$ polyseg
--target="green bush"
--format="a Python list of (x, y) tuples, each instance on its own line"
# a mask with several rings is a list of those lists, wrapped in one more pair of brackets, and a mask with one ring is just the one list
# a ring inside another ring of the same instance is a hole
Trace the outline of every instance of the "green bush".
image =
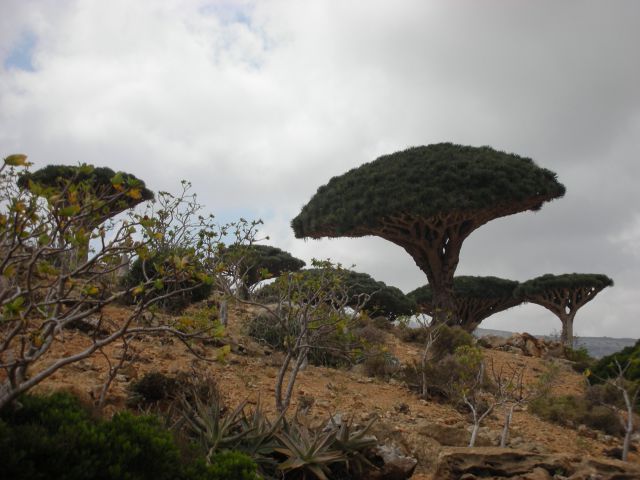
[(595, 359), (589, 355), (587, 348), (583, 346), (575, 349), (568, 347), (564, 347), (564, 354), (566, 359), (573, 362), (572, 368), (578, 373), (582, 373), (586, 370), (592, 368), (595, 362)]
[(378, 352), (380, 353), (367, 355), (362, 363), (364, 367), (364, 373), (368, 376), (373, 377), (386, 378), (394, 376), (400, 371), (401, 367), (400, 361), (394, 356), (387, 352)]
[[(335, 368), (352, 364), (357, 350), (363, 348), (355, 335), (346, 331), (334, 328), (327, 328), (326, 334), (320, 335), (316, 339), (308, 353), (308, 360), (311, 364)], [(299, 328), (296, 324), (284, 325), (267, 313), (261, 313), (247, 323), (247, 335), (277, 350), (284, 351), (288, 341), (296, 336)], [(313, 328), (323, 328), (320, 324)]]
[[(166, 280), (152, 286), (154, 288), (149, 287), (143, 298), (148, 299), (170, 294), (170, 296), (157, 302), (160, 307), (172, 312), (180, 312), (193, 303), (207, 299), (213, 291), (213, 284), (200, 278), (204, 271), (202, 266), (196, 264), (178, 273), (173, 271), (175, 268), (172, 263), (176, 257), (188, 258), (192, 263), (193, 259), (190, 251), (182, 249), (167, 251), (157, 252), (150, 258), (143, 259), (139, 257), (135, 259), (128, 274), (123, 280), (124, 286), (128, 288), (136, 287), (150, 279), (162, 278)], [(140, 297), (133, 297), (132, 302)], [(175, 280), (170, 282), (170, 277)]]
[[(458, 404), (461, 400), (461, 392), (474, 383), (483, 360), (482, 352), (478, 347), (462, 344), (455, 348), (453, 353), (441, 354), (437, 356), (432, 355), (424, 364), (420, 361), (415, 360), (410, 364), (405, 365), (400, 374), (403, 381), (411, 388), (423, 395), (423, 379), (426, 379), (426, 395), (430, 398)], [(482, 381), (482, 388), (489, 391), (495, 388), (486, 372)], [(453, 345), (448, 338), (444, 337), (446, 341), (439, 347), (444, 351), (447, 346)], [(458, 326), (451, 329), (458, 329)]]
[(441, 325), (438, 328), (437, 338), (432, 347), (432, 357), (437, 360), (443, 358), (447, 355), (452, 354), (460, 347), (467, 346), (472, 346), (475, 342), (473, 335), (458, 326)]
[(640, 381), (640, 339), (633, 346), (627, 347), (618, 352), (602, 358), (592, 367), (592, 374), (590, 378), (594, 383), (600, 382), (608, 378), (614, 378), (618, 376), (618, 370), (616, 364), (616, 360), (623, 368), (627, 367), (625, 371), (625, 379), (629, 381)]
[(148, 405), (169, 399), (174, 395), (179, 385), (176, 379), (167, 376), (159, 372), (151, 372), (145, 374), (141, 379), (131, 384), (129, 388), (129, 395), (127, 403), (131, 406)]
[(372, 325), (377, 328), (381, 330), (391, 331), (394, 327), (394, 325), (387, 317), (383, 316), (376, 316), (371, 319), (371, 321)]
[(249, 321), (247, 325), (247, 334), (254, 339), (275, 349), (283, 350), (289, 332), (295, 332), (293, 324), (288, 329), (282, 325), (271, 315), (265, 312), (262, 312)]
[[(15, 480), (73, 480), (77, 479), (132, 480), (208, 480), (255, 479), (255, 463), (253, 475), (241, 476), (250, 471), (250, 462), (239, 458), (235, 461), (224, 460), (224, 465), (203, 466), (201, 461), (190, 465), (186, 463), (171, 433), (162, 427), (158, 419), (150, 416), (135, 416), (128, 412), (118, 413), (109, 421), (92, 418), (76, 399), (68, 394), (59, 393), (47, 397), (27, 396), (20, 397), (20, 404), (7, 407), (0, 412), (0, 443), (3, 459), (0, 469), (0, 477)], [(233, 472), (228, 476), (223, 476), (226, 471)]]
[(591, 428), (597, 429), (612, 435), (620, 435), (622, 432), (622, 427), (616, 414), (613, 410), (605, 406), (592, 403), (590, 397), (571, 395), (566, 395), (557, 397), (544, 396), (532, 400), (529, 404), (529, 411), (546, 420), (565, 426), (574, 427), (583, 424)]
[(384, 345), (386, 342), (386, 336), (385, 332), (372, 325), (365, 325), (365, 326), (355, 329), (353, 333), (358, 342), (364, 345)]
[(422, 328), (414, 328), (409, 326), (405, 323), (400, 323), (394, 330), (394, 334), (402, 341), (406, 343), (415, 343), (424, 344), (428, 337), (428, 333), (426, 329)]
[(201, 471), (195, 476), (190, 477), (190, 480), (261, 480), (257, 473), (257, 465), (250, 457), (245, 454), (234, 451), (224, 451), (213, 455), (211, 464), (201, 467)]

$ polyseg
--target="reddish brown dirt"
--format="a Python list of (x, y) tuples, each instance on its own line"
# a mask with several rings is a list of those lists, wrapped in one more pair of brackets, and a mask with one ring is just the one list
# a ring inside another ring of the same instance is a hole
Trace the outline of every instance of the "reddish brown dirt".
[[(156, 371), (170, 375), (195, 370), (212, 373), (229, 405), (234, 405), (247, 398), (252, 404), (260, 399), (267, 411), (275, 412), (273, 399), (274, 381), (277, 371), (277, 354), (265, 356), (264, 349), (243, 335), (243, 320), (253, 315), (251, 309), (239, 308), (231, 313), (227, 335), (232, 342), (244, 345), (248, 352), (242, 355), (229, 353), (224, 360), (208, 362), (196, 359), (182, 343), (174, 339), (154, 336), (142, 337), (131, 342), (131, 351), (137, 356), (134, 363), (126, 365), (110, 388), (105, 411), (109, 414), (125, 407), (128, 385), (148, 372)], [(389, 436), (408, 438), (417, 434), (411, 431), (417, 418), (443, 425), (468, 425), (467, 417), (450, 406), (421, 400), (403, 384), (364, 377), (357, 372), (310, 366), (300, 374), (295, 389), (293, 409), (301, 395), (310, 396), (315, 402), (309, 413), (319, 421), (339, 412), (360, 420), (374, 413), (381, 417), (386, 425), (390, 425)], [(520, 437), (523, 442), (534, 444), (546, 452), (580, 453), (600, 456), (604, 450), (613, 446), (579, 434), (576, 430), (561, 427), (541, 420), (526, 411), (517, 411), (513, 418), (511, 438)], [(69, 389), (90, 401), (97, 398), (107, 376), (107, 362), (104, 355), (97, 354), (90, 358), (61, 369), (39, 386), (38, 390)], [(492, 360), (496, 369), (506, 365), (525, 367), (525, 383), (532, 385), (546, 369), (545, 360), (486, 349), (485, 355)], [(563, 364), (553, 390), (558, 394), (579, 393), (584, 387), (583, 378)], [(65, 333), (64, 340), (53, 349), (48, 361), (61, 353), (70, 354), (87, 344), (86, 335), (71, 331)], [(405, 344), (389, 334), (389, 349), (402, 361), (418, 358), (420, 346)], [(431, 458), (427, 461), (422, 461), (413, 479), (428, 479), (436, 457)], [(110, 320), (117, 324), (127, 317), (128, 311), (123, 308), (110, 307), (106, 312)], [(218, 350), (214, 347), (207, 347), (194, 343), (192, 349), (215, 360)], [(500, 431), (503, 413), (499, 412), (484, 423), (491, 430)], [(105, 354), (114, 362), (121, 348), (118, 343), (105, 349)], [(396, 409), (401, 404), (408, 405), (408, 413), (400, 414)], [(428, 455), (437, 455), (437, 450), (428, 451)], [(635, 454), (632, 461), (640, 461)], [(420, 445), (407, 445), (411, 449)]]

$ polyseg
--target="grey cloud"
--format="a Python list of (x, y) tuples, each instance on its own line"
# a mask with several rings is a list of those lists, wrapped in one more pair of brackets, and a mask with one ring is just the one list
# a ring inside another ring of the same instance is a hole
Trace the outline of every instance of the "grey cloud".
[[(376, 238), (308, 241), (294, 239), (288, 223), (321, 184), (351, 168), (407, 146), (444, 141), (490, 146), (524, 155), (557, 172), (568, 189), (566, 197), (544, 206), (541, 212), (521, 214), (494, 221), (473, 233), (463, 247), (459, 274), (495, 275), (522, 280), (547, 272), (604, 272), (616, 280), (616, 286), (602, 293), (580, 313), (578, 333), (640, 336), (640, 324), (631, 321), (640, 309), (635, 293), (640, 289), (640, 243), (638, 179), (640, 175), (640, 64), (635, 50), (640, 42), (640, 4), (635, 1), (539, 1), (427, 2), (421, 1), (313, 2), (275, 1), (255, 2), (156, 1), (70, 2), (8, 2), (9, 15), (0, 17), (0, 56), (4, 58), (16, 37), (26, 28), (37, 33), (36, 73), (0, 71), (0, 149), (4, 152), (25, 151), (38, 165), (84, 161), (126, 170), (144, 178), (155, 189), (174, 190), (180, 178), (191, 180), (203, 203), (223, 219), (238, 214), (263, 218), (272, 242), (305, 259), (331, 257), (408, 291), (427, 281), (403, 249)], [(521, 329), (552, 329), (556, 324), (546, 311), (529, 305), (489, 319), (489, 325)]]

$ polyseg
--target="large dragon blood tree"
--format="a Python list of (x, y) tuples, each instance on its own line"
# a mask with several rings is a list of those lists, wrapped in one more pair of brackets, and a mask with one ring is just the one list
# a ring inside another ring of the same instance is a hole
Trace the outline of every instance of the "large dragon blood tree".
[[(483, 320), (494, 314), (521, 304), (523, 300), (513, 295), (520, 284), (516, 281), (490, 276), (486, 277), (470, 276), (455, 276), (453, 284), (453, 290), (456, 309), (454, 313), (455, 324), (469, 332), (473, 332)], [(434, 317), (435, 313), (433, 301), (433, 290), (427, 285), (418, 288), (407, 294), (407, 297), (416, 302), (419, 312)]]
[(573, 324), (575, 316), (578, 310), (597, 295), (600, 291), (609, 286), (613, 286), (613, 280), (604, 274), (583, 274), (573, 273), (559, 275), (547, 274), (522, 283), (516, 290), (515, 294), (523, 300), (543, 306), (556, 315), (562, 323), (561, 340), (564, 346), (573, 347)]
[(321, 187), (291, 223), (297, 238), (379, 236), (404, 248), (426, 275), (433, 294), (435, 321), (451, 321), (456, 309), (453, 293), (453, 280), (463, 242), (476, 229), (491, 220), (524, 211), (540, 209), (544, 202), (563, 196), (566, 188), (556, 180), (556, 173), (537, 166), (531, 159), (498, 151), (488, 147), (474, 147), (443, 143), (412, 148), (381, 157), (330, 180), (328, 184)]

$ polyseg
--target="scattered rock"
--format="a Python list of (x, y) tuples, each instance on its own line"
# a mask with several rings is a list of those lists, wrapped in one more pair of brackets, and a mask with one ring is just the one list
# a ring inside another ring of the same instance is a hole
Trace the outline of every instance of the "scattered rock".
[(530, 334), (526, 333), (516, 333), (510, 337), (488, 336), (479, 339), (477, 343), (486, 348), (500, 350), (518, 355), (522, 355), (540, 358), (561, 357), (564, 355), (564, 349), (560, 343), (549, 340), (537, 338)]
[(566, 478), (572, 480), (586, 480), (590, 479), (607, 480), (628, 480), (640, 478), (640, 466), (615, 460), (595, 459), (590, 457), (561, 455), (547, 455), (516, 450), (489, 447), (487, 448), (452, 448), (445, 451), (439, 456), (438, 463), (434, 477), (439, 480), (472, 479), (486, 478), (499, 479), (516, 479), (541, 480), (561, 478)]
[(413, 474), (418, 463), (415, 458), (403, 455), (398, 448), (387, 445), (383, 445), (372, 448), (367, 455), (368, 459), (380, 469), (378, 470), (371, 470), (361, 477), (370, 480), (402, 480), (409, 479)]
[[(470, 434), (466, 426), (452, 426), (426, 421), (422, 421), (416, 426), (416, 430), (419, 434), (437, 441), (440, 445), (447, 446), (454, 446), (465, 447), (469, 444)], [(476, 443), (479, 446), (488, 446), (492, 444), (491, 440), (486, 434), (481, 432), (478, 436)]]

